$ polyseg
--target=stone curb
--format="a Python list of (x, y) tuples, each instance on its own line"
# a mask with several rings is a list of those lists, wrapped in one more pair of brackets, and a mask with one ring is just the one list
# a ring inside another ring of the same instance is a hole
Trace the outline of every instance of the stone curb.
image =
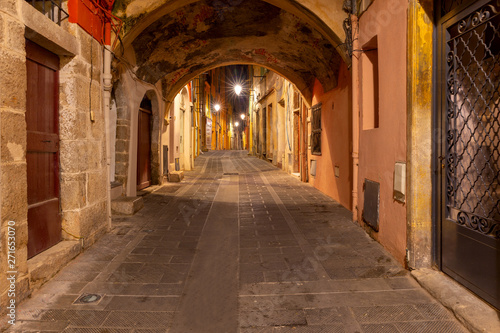
[(475, 333), (489, 333), (500, 332), (500, 313), (498, 312), (458, 283), (443, 273), (432, 269), (419, 269), (411, 271), (411, 274), (421, 286), (425, 289), (444, 306), (452, 312), (455, 316), (466, 328)]

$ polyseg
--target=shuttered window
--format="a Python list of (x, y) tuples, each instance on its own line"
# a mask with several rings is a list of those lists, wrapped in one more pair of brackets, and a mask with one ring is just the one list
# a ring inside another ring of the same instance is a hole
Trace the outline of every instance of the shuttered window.
[(321, 125), (321, 108), (322, 104), (321, 103), (312, 107), (311, 133), (311, 154), (316, 155), (321, 155), (321, 134), (322, 130)]

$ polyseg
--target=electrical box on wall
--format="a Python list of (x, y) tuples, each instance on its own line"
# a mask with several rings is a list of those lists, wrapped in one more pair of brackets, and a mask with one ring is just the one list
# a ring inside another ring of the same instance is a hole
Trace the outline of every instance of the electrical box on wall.
[(335, 166), (334, 170), (334, 174), (336, 178), (339, 178), (340, 176), (340, 170), (339, 166)]
[(316, 162), (317, 164), (316, 160), (311, 160), (310, 163), (311, 164), (310, 167), (310, 175), (314, 177), (316, 176)]
[(406, 178), (406, 163), (402, 162), (396, 162), (395, 166), (394, 177), (394, 198), (395, 200), (403, 203), (405, 202)]

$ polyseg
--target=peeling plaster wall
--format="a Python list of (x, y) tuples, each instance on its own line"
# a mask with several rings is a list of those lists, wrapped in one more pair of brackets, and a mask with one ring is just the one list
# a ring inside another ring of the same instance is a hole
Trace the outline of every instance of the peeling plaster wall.
[[(26, 144), (27, 135), (25, 122), (27, 78), (26, 67), (25, 36), (60, 56), (59, 86), (60, 166), (60, 205), (63, 230), (61, 234), (63, 242), (54, 246), (51, 251), (70, 258), (80, 250), (93, 244), (109, 227), (108, 205), (109, 189), (106, 159), (105, 119), (102, 105), (101, 80), (102, 49), (95, 40), (90, 53), (90, 38), (81, 28), (67, 22), (59, 27), (24, 1), (18, 0), (2, 0), (0, 4), (0, 89), (1, 148), (0, 175), (1, 228), (0, 243), (0, 304), (7, 304), (7, 287), (5, 275), (7, 270), (6, 250), (7, 221), (16, 221), (16, 268), (18, 272), (16, 286), (16, 298), (19, 303), (60, 269), (66, 263), (57, 261), (50, 264), (42, 275), (32, 274), (30, 262), (43, 256), (44, 252), (27, 261), (28, 223)], [(79, 237), (80, 247), (74, 252), (63, 245), (65, 240), (77, 240), (72, 235)], [(90, 122), (90, 109), (95, 114), (95, 122)], [(93, 69), (90, 64), (92, 58)]]
[[(406, 81), (407, 1), (403, 0), (396, 1), (396, 5), (380, 0), (376, 0), (359, 19), (359, 45), (364, 45), (377, 35), (378, 43), (378, 55), (379, 77), (384, 79), (379, 80), (379, 128), (363, 130), (363, 119), (366, 115), (367, 109), (363, 107), (363, 100), (360, 100), (361, 117), (360, 130), (358, 197), (358, 220), (363, 225), (362, 214), (364, 203), (364, 197), (363, 185), (366, 178), (380, 183), (380, 193), (379, 232), (375, 232), (370, 228), (366, 226), (366, 230), (395, 256), (398, 261), (404, 263), (406, 244), (406, 205), (395, 201), (393, 197), (394, 175), (395, 162), (406, 162), (406, 108), (407, 104), (406, 85), (401, 83)], [(363, 68), (360, 64), (360, 82), (363, 78)], [(361, 89), (360, 86), (353, 89)]]

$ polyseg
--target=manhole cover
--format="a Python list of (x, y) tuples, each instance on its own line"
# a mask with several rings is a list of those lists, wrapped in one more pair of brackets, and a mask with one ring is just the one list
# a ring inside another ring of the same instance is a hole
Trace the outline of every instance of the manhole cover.
[(83, 294), (73, 303), (76, 304), (84, 304), (95, 303), (101, 300), (102, 296), (97, 294)]
[(239, 175), (239, 173), (225, 173), (222, 175)]

